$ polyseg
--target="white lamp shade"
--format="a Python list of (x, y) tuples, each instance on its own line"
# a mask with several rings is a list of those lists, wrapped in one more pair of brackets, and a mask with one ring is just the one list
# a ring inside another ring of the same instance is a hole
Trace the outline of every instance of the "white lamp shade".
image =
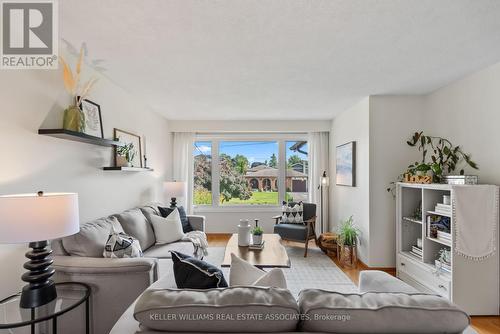
[(74, 234), (79, 231), (79, 217), (78, 194), (74, 193), (44, 193), (43, 195), (33, 194), (28, 194), (0, 196), (0, 243), (22, 243), (49, 240)]
[(186, 197), (187, 191), (187, 187), (186, 182), (173, 181), (171, 182), (165, 182), (164, 184), (165, 194), (167, 198), (175, 198)]

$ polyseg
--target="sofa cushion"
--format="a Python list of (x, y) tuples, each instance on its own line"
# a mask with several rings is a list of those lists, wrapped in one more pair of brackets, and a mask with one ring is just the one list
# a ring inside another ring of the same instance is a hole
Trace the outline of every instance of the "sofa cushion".
[(155, 244), (155, 238), (153, 229), (151, 224), (139, 208), (134, 208), (112, 216), (116, 217), (122, 226), (125, 233), (139, 240), (140, 245), (142, 250), (145, 250)]
[(197, 289), (221, 288), (228, 286), (223, 274), (222, 270), (206, 262), (178, 252), (172, 251), (172, 256), (175, 280), (178, 288)]
[(118, 233), (123, 231), (122, 227), (119, 222), (115, 217), (107, 217), (98, 219), (85, 223), (80, 226), (80, 231), (76, 234), (63, 238), (62, 243), (64, 248), (70, 255), (74, 256), (103, 257), (103, 252), (110, 233), (113, 228)]
[(184, 254), (193, 255), (195, 250), (192, 241), (179, 241), (173, 243), (167, 244), (155, 245), (149, 248), (148, 250), (144, 251), (144, 257), (164, 259), (171, 259), (171, 251), (176, 251)]
[(191, 224), (190, 223), (184, 208), (181, 206), (173, 208), (171, 207), (163, 207), (159, 206), (158, 208), (160, 212), (161, 216), (165, 218), (170, 215), (171, 212), (175, 209), (177, 209), (179, 213), (182, 225), (183, 231), (185, 234), (194, 230)]
[(300, 292), (299, 297), (299, 308), (305, 318), (301, 325), (302, 331), (332, 333), (460, 333), (469, 326), (470, 320), (467, 314), (444, 298), (436, 295), (423, 294), (381, 293), (345, 294), (315, 289), (307, 289)]
[(161, 215), (158, 209), (158, 206), (154, 205), (148, 205), (139, 208), (144, 215), (148, 220), (149, 222), (153, 221), (151, 219), (152, 216), (161, 216)]
[(174, 209), (166, 218), (159, 216), (151, 215), (151, 221), (155, 235), (156, 240), (156, 244), (166, 244), (178, 241), (185, 237), (182, 226), (179, 213), (177, 209)]
[(283, 271), (278, 268), (274, 268), (267, 272), (259, 268), (231, 253), (231, 263), (229, 277), (229, 282), (230, 286), (240, 286), (244, 285), (251, 286), (277, 287), (287, 289), (286, 280)]
[(233, 287), (224, 289), (194, 290), (162, 289), (147, 289), (138, 300), (135, 307), (134, 314), (135, 319), (144, 327), (158, 331), (175, 332), (209, 332), (216, 333), (231, 332), (235, 333), (258, 332), (264, 333), (295, 331), (299, 317), (297, 304), (291, 293), (287, 289), (255, 287)]

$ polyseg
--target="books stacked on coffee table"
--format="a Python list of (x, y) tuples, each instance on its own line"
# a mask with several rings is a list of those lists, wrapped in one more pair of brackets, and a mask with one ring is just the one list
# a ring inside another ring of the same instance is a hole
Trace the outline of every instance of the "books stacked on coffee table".
[(413, 255), (419, 258), (422, 258), (422, 249), (417, 246), (412, 246), (412, 248), (410, 252)]
[(265, 242), (263, 239), (262, 243), (258, 244), (250, 244), (249, 247), (250, 250), (262, 250), (264, 247)]

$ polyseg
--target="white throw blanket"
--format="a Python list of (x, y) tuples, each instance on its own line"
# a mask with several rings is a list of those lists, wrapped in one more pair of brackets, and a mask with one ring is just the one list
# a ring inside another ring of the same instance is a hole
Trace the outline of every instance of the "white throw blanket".
[(453, 186), (453, 199), (452, 204), (453, 216), (454, 244), (456, 253), (467, 258), (477, 261), (484, 259), (492, 255), (496, 252), (496, 237), (499, 214), (499, 190), (498, 186), (488, 185), (475, 185), (473, 186)]
[(187, 233), (186, 233), (183, 239), (181, 240), (186, 241), (191, 241), (193, 244), (195, 249), (194, 254), (198, 259), (202, 259), (203, 257), (208, 255), (208, 245), (207, 238), (205, 233), (201, 231), (192, 231)]

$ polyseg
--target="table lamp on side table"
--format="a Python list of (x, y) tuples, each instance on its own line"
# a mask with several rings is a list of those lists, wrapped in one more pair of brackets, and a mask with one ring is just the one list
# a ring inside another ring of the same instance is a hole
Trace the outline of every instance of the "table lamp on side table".
[(186, 182), (172, 181), (170, 182), (164, 182), (164, 186), (166, 197), (171, 199), (170, 206), (173, 208), (177, 206), (177, 198), (182, 197), (186, 197), (187, 191), (186, 186)]
[(55, 271), (51, 266), (53, 262), (51, 256), (52, 250), (46, 248), (48, 244), (48, 240), (71, 235), (79, 232), (79, 218), (78, 197), (76, 193), (46, 193), (40, 192), (33, 194), (28, 194), (0, 196), (0, 243), (29, 243), (30, 250), (25, 254), (29, 261), (24, 264), (24, 268), (30, 270), (22, 275), (22, 280), (29, 283), (23, 287), (19, 304), (23, 308), (34, 308), (48, 303), (57, 297), (55, 283), (50, 279)]

